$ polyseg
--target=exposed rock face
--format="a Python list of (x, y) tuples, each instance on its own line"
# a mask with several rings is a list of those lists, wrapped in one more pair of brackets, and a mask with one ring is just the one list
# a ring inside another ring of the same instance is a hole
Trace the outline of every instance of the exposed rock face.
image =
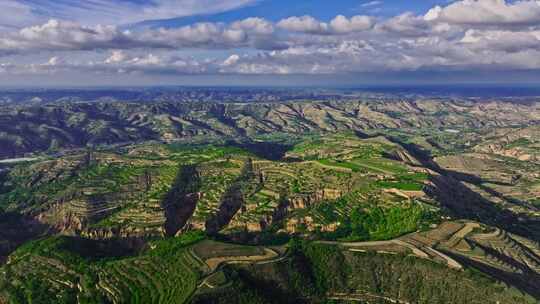
[[(82, 230), (86, 223), (86, 218), (77, 216), (73, 213), (68, 211), (66, 212), (62, 205), (59, 204), (52, 208), (46, 213), (40, 214), (37, 218), (37, 220), (43, 223), (49, 223), (53, 224), (56, 230), (65, 232), (72, 231), (78, 231)], [(52, 219), (56, 217), (56, 220)], [(61, 210), (64, 209), (64, 212)]]
[(316, 224), (311, 216), (307, 216), (299, 219), (298, 218), (294, 218), (287, 220), (285, 227), (285, 231), (292, 234), (308, 231), (311, 232), (318, 230), (322, 232), (332, 232), (336, 231), (339, 227), (339, 223), (333, 223), (325, 225)]
[[(259, 232), (263, 231), (274, 223), (282, 221), (286, 216), (295, 210), (306, 209), (322, 201), (328, 200), (329, 201), (339, 199), (343, 195), (342, 191), (333, 189), (323, 189), (321, 190), (317, 190), (315, 193), (302, 195), (297, 195), (290, 198), (283, 198), (281, 203), (275, 208), (273, 214), (268, 214), (261, 216), (255, 221), (251, 221), (245, 222), (241, 221), (231, 222), (229, 226), (234, 227), (240, 227), (249, 232)], [(338, 228), (334, 224), (318, 226), (322, 231), (333, 231)], [(287, 227), (293, 226), (296, 227), (300, 222), (293, 222), (287, 221)], [(296, 228), (286, 229), (290, 233), (296, 233)], [(313, 221), (306, 220), (308, 221), (301, 223), (310, 225)], [(311, 231), (316, 230), (312, 224), (310, 230)], [(252, 206), (251, 208), (256, 208), (256, 206)]]
[(157, 228), (104, 228), (86, 229), (80, 232), (80, 236), (91, 239), (96, 240), (119, 239), (145, 239), (159, 237), (165, 237), (167, 234), (164, 227), (159, 227)]
[(342, 191), (333, 189), (324, 189), (314, 192), (316, 193), (295, 196), (289, 199), (290, 203), (288, 208), (292, 210), (297, 209), (304, 209), (309, 207), (318, 202), (325, 200), (334, 200), (339, 198), (343, 195)]

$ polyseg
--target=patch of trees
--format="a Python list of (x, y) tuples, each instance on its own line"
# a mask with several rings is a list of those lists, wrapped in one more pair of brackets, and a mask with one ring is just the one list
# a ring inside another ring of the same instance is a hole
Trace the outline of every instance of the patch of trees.
[(332, 232), (318, 233), (320, 238), (332, 240), (355, 241), (384, 240), (392, 239), (408, 233), (414, 232), (427, 226), (436, 220), (432, 213), (419, 204), (414, 203), (406, 206), (394, 206), (389, 208), (385, 208), (375, 205), (370, 205), (369, 207), (359, 206), (355, 206), (347, 217), (344, 216), (338, 217), (330, 205), (319, 206), (319, 210), (327, 220), (339, 221), (340, 225), (336, 231)]

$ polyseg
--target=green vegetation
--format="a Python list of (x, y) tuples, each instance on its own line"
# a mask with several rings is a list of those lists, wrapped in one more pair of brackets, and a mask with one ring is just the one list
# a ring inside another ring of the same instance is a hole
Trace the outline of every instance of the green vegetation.
[(320, 215), (328, 222), (340, 222), (338, 229), (334, 232), (319, 232), (320, 237), (331, 240), (358, 241), (367, 241), (386, 240), (393, 239), (402, 235), (426, 228), (430, 225), (438, 221), (438, 217), (437, 213), (429, 210), (420, 204), (414, 202), (407, 206), (398, 205), (384, 208), (376, 204), (353, 207), (351, 211), (344, 214), (338, 212), (339, 205), (324, 203), (314, 209), (316, 215)]
[(318, 160), (318, 162), (325, 166), (342, 168), (349, 169), (353, 172), (358, 172), (362, 170), (362, 167), (353, 163), (349, 162), (342, 161), (340, 160), (336, 161), (325, 159), (323, 160)]
[(520, 138), (514, 141), (513, 141), (506, 145), (506, 148), (511, 149), (511, 148), (522, 147), (526, 147), (532, 144), (533, 144), (533, 142), (526, 138)]
[[(200, 265), (187, 251), (187, 247), (205, 238), (201, 231), (186, 234), (179, 238), (171, 238), (150, 242), (148, 250), (132, 256), (111, 258), (91, 257), (84, 257), (74, 251), (86, 242), (94, 251), (99, 248), (97, 241), (71, 239), (64, 237), (55, 237), (31, 242), (18, 249), (11, 257), (10, 264), (3, 267), (0, 273), (0, 284), (3, 288), (0, 292), (0, 298), (5, 297), (12, 303), (75, 303), (79, 298), (81, 303), (100, 303), (116, 301), (128, 303), (184, 303), (196, 287), (196, 283), (200, 275), (199, 269)], [(118, 246), (111, 246), (111, 251)]]
[(315, 287), (314, 291), (319, 296), (325, 296), (332, 290), (338, 289), (345, 284), (347, 279), (345, 275), (350, 272), (350, 270), (346, 261), (339, 248), (335, 246), (310, 243), (294, 239), (291, 242), (290, 249), (293, 254), (301, 256), (306, 259), (311, 270), (312, 279)]
[(421, 191), (424, 187), (423, 181), (424, 182), (430, 177), (424, 173), (415, 173), (413, 174), (402, 174), (395, 176), (390, 179), (386, 180), (378, 181), (376, 184), (382, 188), (394, 188), (399, 190), (410, 191)]
[[(70, 239), (62, 237), (54, 237), (30, 242), (21, 247), (10, 257), (11, 263), (3, 268), (4, 272), (0, 279), (0, 286), (4, 286), (4, 295), (0, 290), (0, 295), (6, 297), (10, 303), (49, 303), (53, 299), (57, 299), (57, 303), (73, 303), (76, 299), (78, 294), (73, 285), (79, 283), (85, 286), (91, 285), (98, 279), (90, 266), (90, 261), (74, 253), (63, 249)], [(104, 298), (94, 290), (88, 290), (81, 294), (84, 303), (98, 303)]]
[(366, 169), (371, 172), (387, 174), (402, 174), (407, 173), (407, 169), (401, 164), (396, 161), (380, 158), (357, 158), (353, 160), (353, 163)]
[(325, 142), (318, 136), (313, 137), (303, 141), (302, 143), (295, 145), (292, 151), (290, 152), (301, 153), (307, 152), (319, 149)]
[[(371, 254), (361, 255), (343, 251), (338, 247), (300, 241), (293, 238), (355, 242), (389, 240), (439, 224), (442, 215), (436, 201), (423, 191), (430, 177), (417, 162), (413, 153), (381, 136), (365, 139), (346, 133), (330, 135), (310, 135), (302, 140), (294, 138), (295, 147), (281, 145), (275, 155), (286, 155), (279, 160), (263, 156), (273, 146), (250, 142), (242, 149), (225, 145), (144, 145), (128, 147), (116, 152), (97, 152), (20, 165), (2, 178), (0, 207), (13, 214), (39, 216), (40, 220), (55, 227), (65, 227), (64, 233), (110, 239), (106, 241), (94, 241), (77, 237), (53, 237), (27, 243), (9, 257), (10, 263), (0, 269), (0, 302), (19, 303), (79, 302), (84, 303), (184, 303), (193, 297), (193, 303), (327, 303), (328, 297), (346, 299), (347, 295), (368, 302), (379, 301), (382, 297), (407, 302), (436, 303), (456, 300), (446, 289), (465, 288), (467, 292), (455, 303), (463, 303), (483, 293), (501, 294), (501, 299), (521, 299), (519, 294), (507, 295), (507, 289), (473, 273), (457, 274), (439, 266), (402, 256), (383, 258)], [(221, 267), (197, 288), (209, 268), (201, 260), (266, 254), (261, 245), (282, 245), (291, 240), (289, 254), (285, 259), (267, 264)], [(243, 241), (235, 245), (206, 240), (205, 233), (197, 230), (205, 230), (217, 239)], [(189, 229), (196, 230), (175, 238), (162, 238)], [(532, 190), (534, 178), (515, 175), (515, 179), (527, 180)], [(142, 242), (133, 248), (124, 245), (134, 240)], [(423, 276), (408, 275), (407, 271), (419, 271)], [(426, 277), (444, 281), (440, 284), (429, 282)], [(112, 240), (119, 236), (127, 238), (115, 244)], [(463, 287), (460, 280), (476, 282)], [(489, 187), (501, 186), (495, 183), (483, 183)], [(421, 143), (414, 135), (410, 143)], [(390, 253), (405, 254), (402, 248)]]
[(228, 156), (250, 156), (250, 153), (240, 148), (229, 146), (206, 145), (198, 146), (179, 144), (172, 144), (167, 146), (168, 150), (172, 153), (172, 159), (185, 164), (192, 164), (224, 158)]
[(345, 155), (349, 159), (362, 160), (366, 159), (381, 158), (385, 152), (391, 152), (396, 148), (386, 143), (380, 142), (376, 140), (361, 140), (353, 133), (345, 133), (306, 136), (303, 141), (295, 145), (289, 153), (292, 156), (299, 157), (305, 160), (317, 160), (325, 162), (335, 160), (344, 161)]
[(360, 299), (370, 303), (387, 303), (382, 298), (388, 299), (392, 302), (400, 301), (410, 303), (428, 304), (435, 303), (472, 304), (497, 303), (537, 303), (533, 298), (524, 295), (514, 289), (496, 282), (473, 270), (456, 271), (430, 261), (402, 255), (380, 255), (369, 253), (355, 253), (343, 251), (336, 246), (319, 244), (295, 239), (289, 244), (289, 258), (278, 263), (259, 265), (232, 265), (227, 267), (225, 273), (231, 283), (225, 288), (203, 293), (195, 296), (193, 303), (333, 303), (327, 298), (340, 298), (344, 301), (348, 298)]
[[(352, 300), (368, 303), (537, 303), (513, 289), (485, 277), (479, 270), (538, 296), (538, 243), (539, 169), (537, 108), (519, 100), (517, 107), (510, 102), (426, 99), (387, 102), (377, 96), (334, 101), (325, 92), (325, 101), (289, 102), (250, 92), (250, 98), (264, 102), (245, 105), (236, 100), (228, 104), (168, 101), (153, 103), (52, 103), (42, 106), (8, 105), (2, 114), (1, 159), (24, 154), (39, 156), (33, 162), (0, 164), (0, 292), (0, 303), (276, 303), (344, 303)], [(278, 259), (251, 264), (221, 264), (216, 273), (208, 273), (219, 261), (241, 256), (260, 256), (268, 253), (263, 246), (287, 244), (271, 248), (286, 255)], [(424, 256), (401, 242), (331, 246), (321, 240), (358, 242), (399, 238), (427, 254), (426, 260), (404, 255)], [(467, 268), (460, 272), (445, 267), (443, 259), (431, 248), (448, 255)], [(203, 229), (217, 239), (238, 242), (230, 244), (207, 239)], [(165, 238), (181, 231), (190, 231), (177, 238)], [(439, 222), (448, 216), (462, 220)], [(205, 259), (214, 259), (212, 266), (202, 264)], [(109, 145), (132, 140), (134, 144)], [(437, 171), (433, 177), (423, 172)], [(478, 271), (465, 265), (477, 265)], [(352, 252), (371, 249), (375, 252)]]
[(184, 248), (197, 243), (205, 239), (206, 237), (205, 233), (201, 231), (191, 231), (183, 234), (179, 237), (160, 239), (155, 241), (151, 241), (149, 245), (151, 249), (147, 252), (151, 256), (165, 259), (168, 258), (173, 258), (177, 253), (182, 251)]
[(379, 207), (374, 208), (367, 212), (359, 208), (355, 208), (352, 213), (350, 218), (350, 222), (345, 224), (350, 225), (351, 235), (346, 239), (355, 241), (364, 240), (385, 240), (392, 239), (407, 233), (413, 232), (419, 229), (430, 221), (429, 214), (423, 207), (417, 204), (414, 204), (409, 207), (393, 207), (385, 210)]
[[(327, 231), (323, 232), (319, 229), (315, 230), (317, 236), (322, 239), (331, 240), (356, 241), (372, 241), (393, 239), (408, 233), (426, 229), (440, 221), (440, 213), (438, 209), (422, 203), (415, 199), (407, 199), (400, 196), (389, 194), (382, 196), (377, 192), (378, 186), (372, 185), (361, 191), (354, 191), (336, 200), (327, 200), (314, 205), (305, 210), (300, 210), (295, 213), (296, 217), (310, 216), (314, 220), (315, 224), (325, 226), (336, 223), (337, 229), (331, 232)], [(298, 231), (306, 233), (308, 231)]]

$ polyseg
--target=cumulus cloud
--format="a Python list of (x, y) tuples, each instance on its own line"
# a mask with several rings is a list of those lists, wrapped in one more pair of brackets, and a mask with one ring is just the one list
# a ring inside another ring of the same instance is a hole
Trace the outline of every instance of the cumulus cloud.
[(406, 36), (420, 36), (429, 34), (432, 30), (433, 26), (422, 17), (409, 12), (399, 15), (377, 25), (377, 29), (379, 30)]
[(432, 9), (425, 15), (425, 20), (430, 21), (446, 22), (448, 23), (468, 25), (482, 25), (493, 26), (512, 25), (516, 26), (521, 25), (540, 25), (540, 1), (534, 0), (525, 0), (512, 2), (504, 0), (463, 0), (451, 4), (445, 7), (437, 6)]
[[(140, 31), (128, 31), (113, 25), (98, 25), (86, 26), (76, 22), (55, 20), (0, 34), (0, 54), (18, 54), (19, 58), (30, 57), (18, 63), (12, 60), (0, 64), (0, 73), (57, 73), (76, 70), (92, 73), (207, 74), (329, 74), (395, 71), (425, 71), (515, 69), (531, 70), (540, 69), (540, 25), (535, 22), (538, 1), (465, 0), (432, 9), (424, 15), (405, 13), (390, 18), (377, 18), (366, 16), (347, 17), (340, 15), (325, 21), (309, 16), (290, 17), (274, 23), (259, 16), (226, 23), (197, 23), (175, 28), (144, 29)], [(36, 60), (31, 57), (46, 52), (47, 58), (40, 56), (41, 63), (27, 64)], [(192, 57), (185, 55), (198, 50), (211, 50)], [(473, 10), (475, 14), (464, 12)]]
[(321, 22), (314, 18), (306, 15), (306, 16), (297, 17), (297, 16), (287, 18), (280, 21), (277, 25), (281, 28), (289, 31), (307, 33), (320, 34), (328, 32), (328, 24)]
[(330, 26), (332, 30), (336, 33), (347, 33), (363, 31), (370, 29), (373, 26), (374, 22), (373, 18), (366, 16), (355, 16), (349, 19), (341, 15), (339, 15), (330, 22)]
[(127, 48), (141, 46), (144, 45), (132, 37), (131, 33), (126, 31), (121, 31), (114, 26), (102, 26), (88, 27), (82, 26), (76, 23), (65, 21), (51, 20), (44, 24), (25, 28), (13, 33), (0, 36), (0, 52), (28, 52), (44, 50), (88, 50), (104, 48)]
[(322, 35), (341, 34), (346, 34), (368, 30), (374, 25), (374, 18), (366, 16), (354, 16), (349, 19), (342, 15), (338, 15), (328, 23), (322, 22), (310, 16), (304, 16), (298, 17), (296, 16), (281, 20), (277, 25), (281, 28), (289, 31), (296, 32)]
[(165, 29), (150, 29), (139, 32), (133, 32), (126, 30), (122, 30), (115, 26), (84, 26), (77, 23), (68, 21), (50, 20), (44, 24), (22, 28), (18, 31), (4, 34), (0, 34), (0, 54), (39, 52), (44, 50), (57, 51), (70, 51), (110, 49), (163, 48), (167, 49), (190, 48), (205, 48), (209, 49), (220, 48), (251, 47), (264, 49), (283, 48), (275, 38), (264, 38), (273, 34), (273, 27), (271, 23), (259, 18), (250, 18), (235, 22), (230, 25), (219, 23), (198, 23), (177, 28)]
[(160, 44), (169, 45), (172, 47), (182, 47), (223, 48), (243, 46), (246, 42), (248, 37), (247, 33), (241, 29), (232, 29), (227, 27), (222, 24), (210, 23), (197, 23), (197, 24), (185, 26), (177, 29), (160, 29), (156, 31), (150, 30), (141, 35), (140, 40)]
[(106, 75), (117, 74), (202, 74), (212, 72), (208, 69), (214, 69), (216, 65), (216, 61), (201, 61), (187, 57), (175, 56), (168, 54), (138, 53), (132, 53), (121, 50), (114, 50), (106, 58), (88, 61), (70, 61), (56, 56), (52, 57), (45, 62), (39, 63), (24, 64), (0, 63), (0, 73), (9, 73), (17, 75), (34, 74), (41, 75), (77, 72), (81, 73), (108, 74)]
[(264, 35), (271, 35), (274, 31), (274, 27), (272, 23), (262, 18), (253, 17), (242, 20), (234, 22), (231, 26), (232, 29), (242, 30), (257, 34)]
[[(114, 62), (100, 61), (81, 67), (84, 69), (88, 69), (93, 72), (120, 73), (139, 73), (162, 74), (202, 74), (211, 72), (210, 69), (214, 69), (216, 65), (216, 61), (200, 61), (192, 58), (169, 55), (162, 55), (149, 53), (144, 55), (128, 54), (124, 54), (119, 60)], [(113, 53), (108, 59), (115, 56)]]
[(111, 55), (105, 61), (106, 64), (112, 64), (116, 63), (123, 62), (127, 59), (127, 56), (125, 52), (121, 50), (113, 50)]
[(521, 32), (509, 31), (481, 30), (470, 29), (466, 31), (464, 36), (460, 42), (475, 50), (496, 50), (511, 53), (523, 51), (530, 49), (540, 49), (540, 31)]

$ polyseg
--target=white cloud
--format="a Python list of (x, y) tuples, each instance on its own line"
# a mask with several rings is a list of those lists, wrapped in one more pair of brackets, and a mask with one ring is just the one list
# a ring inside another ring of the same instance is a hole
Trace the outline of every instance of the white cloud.
[(322, 34), (327, 33), (329, 29), (327, 23), (323, 23), (312, 17), (307, 15), (299, 17), (295, 16), (285, 19), (281, 20), (277, 25), (281, 28), (289, 31), (296, 32), (308, 33), (317, 34)]
[(354, 16), (349, 19), (341, 15), (339, 15), (330, 22), (330, 26), (333, 31), (337, 33), (346, 33), (357, 32), (367, 30), (373, 26), (374, 22), (373, 18), (366, 16)]
[(231, 26), (232, 29), (239, 29), (253, 33), (263, 35), (271, 35), (274, 31), (274, 27), (272, 23), (264, 19), (255, 17), (251, 17), (244, 20), (234, 22)]
[(87, 50), (103, 48), (116, 48), (120, 46), (127, 48), (142, 45), (132, 37), (131, 33), (118, 30), (115, 26), (105, 26), (85, 27), (73, 22), (51, 20), (42, 25), (33, 26), (24, 28), (17, 32), (0, 36), (0, 52), (18, 52), (23, 51), (34, 52), (42, 50)]
[(0, 34), (0, 54), (25, 53), (39, 52), (44, 50), (57, 51), (70, 51), (110, 49), (163, 48), (167, 49), (190, 48), (215, 49), (221, 48), (250, 47), (266, 49), (276, 47), (281, 48), (277, 44), (278, 38), (265, 36), (272, 36), (273, 30), (272, 24), (262, 19), (250, 18), (235, 22), (231, 25), (219, 23), (198, 23), (177, 28), (165, 29), (150, 29), (140, 32), (134, 32), (122, 30), (115, 26), (83, 26), (74, 22), (55, 20), (50, 20), (43, 24), (23, 28), (18, 31)]
[(62, 63), (62, 59), (58, 58), (60, 57), (54, 56), (55, 57), (51, 57), (48, 62), (43, 65), (52, 66), (56, 66)]
[(411, 13), (405, 13), (398, 16), (389, 19), (377, 25), (377, 29), (383, 31), (393, 33), (404, 36), (420, 36), (429, 34), (433, 30), (433, 26), (422, 18), (421, 16), (417, 16)]
[(104, 63), (111, 64), (123, 62), (127, 59), (127, 56), (125, 52), (121, 50), (113, 50), (111, 56), (106, 59)]
[(540, 31), (521, 32), (511, 31), (485, 30), (479, 30), (471, 29), (466, 31), (464, 36), (460, 42), (475, 50), (493, 50), (504, 51), (510, 53), (523, 51), (529, 49), (540, 49)]
[(239, 55), (235, 54), (234, 54), (230, 56), (222, 63), (222, 66), (230, 66), (236, 64), (240, 59)]
[[(59, 73), (69, 71), (84, 71), (89, 73), (182, 74), (337, 74), (363, 72), (454, 70), (485, 70), (540, 69), (540, 36), (540, 25), (534, 26), (535, 4), (531, 1), (511, 2), (488, 0), (478, 1), (466, 0), (430, 10), (425, 16), (407, 13), (385, 19), (366, 16), (347, 17), (339, 15), (325, 22), (309, 16), (291, 17), (275, 23), (262, 18), (254, 17), (228, 23), (197, 23), (175, 28), (146, 29), (139, 31), (126, 31), (114, 25), (98, 25), (86, 26), (76, 22), (53, 20), (44, 23), (6, 32), (0, 34), (0, 55), (10, 54), (0, 66), (1, 73)], [(479, 16), (453, 12), (457, 7), (484, 7)], [(224, 59), (224, 53), (233, 54)], [(501, 7), (510, 9), (505, 12)]]
[(445, 7), (437, 6), (432, 9), (425, 15), (425, 19), (429, 21), (448, 22), (446, 23), (469, 25), (489, 25), (493, 26), (514, 25), (540, 25), (540, 1), (534, 0), (525, 0), (512, 2), (504, 0), (463, 0), (451, 4)]
[(328, 23), (322, 22), (310, 16), (306, 16), (296, 17), (296, 16), (281, 20), (277, 25), (281, 28), (289, 31), (296, 32), (322, 35), (341, 34), (346, 34), (368, 30), (374, 25), (374, 18), (366, 16), (354, 16), (349, 19), (342, 15), (338, 15)]

